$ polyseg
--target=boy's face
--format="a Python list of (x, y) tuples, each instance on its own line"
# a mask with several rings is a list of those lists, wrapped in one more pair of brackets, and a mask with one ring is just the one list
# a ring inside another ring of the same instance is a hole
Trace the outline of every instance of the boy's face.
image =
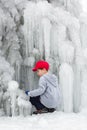
[(37, 71), (37, 75), (40, 77), (46, 73), (49, 72), (45, 69), (38, 69)]

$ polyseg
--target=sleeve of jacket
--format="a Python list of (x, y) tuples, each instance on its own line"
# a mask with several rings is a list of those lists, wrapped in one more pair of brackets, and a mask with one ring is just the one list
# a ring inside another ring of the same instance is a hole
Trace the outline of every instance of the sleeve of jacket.
[(45, 92), (46, 88), (46, 82), (44, 78), (45, 77), (41, 77), (39, 80), (39, 88), (31, 91), (29, 92), (29, 96), (32, 97), (40, 96), (41, 95)]

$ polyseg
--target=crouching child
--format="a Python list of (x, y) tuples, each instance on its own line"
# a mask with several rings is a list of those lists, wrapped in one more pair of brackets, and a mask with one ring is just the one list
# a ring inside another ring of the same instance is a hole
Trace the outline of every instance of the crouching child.
[(38, 74), (36, 75), (40, 77), (39, 79), (38, 88), (34, 90), (30, 91), (25, 91), (25, 92), (30, 98), (30, 100), (31, 104), (35, 106), (36, 107), (36, 111), (33, 112), (33, 114), (39, 114), (43, 113), (54, 112), (58, 106), (60, 98), (60, 91), (58, 85), (58, 81), (57, 77), (53, 74), (51, 74), (47, 71), (49, 71), (49, 63), (43, 60), (39, 60), (41, 61), (37, 61), (35, 66), (32, 70)]

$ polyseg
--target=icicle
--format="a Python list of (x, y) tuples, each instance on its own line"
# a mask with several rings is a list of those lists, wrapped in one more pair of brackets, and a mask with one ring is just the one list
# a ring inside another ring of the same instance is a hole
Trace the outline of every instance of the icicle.
[(32, 107), (31, 102), (30, 104), (29, 99), (27, 100), (23, 99), (24, 97), (23, 98), (19, 96), (18, 99), (19, 113), (20, 116), (26, 116), (31, 115), (31, 111)]
[(44, 34), (43, 32), (44, 36), (44, 43), (45, 55), (45, 59), (48, 60), (46, 59), (50, 57), (50, 34), (51, 24), (49, 20), (50, 19), (45, 19), (47, 18), (43, 19), (42, 23), (43, 25), (43, 30)]
[(10, 81), (8, 84), (8, 90), (10, 95), (11, 101), (11, 106), (12, 116), (16, 116), (16, 101), (17, 91), (19, 86), (17, 82), (15, 81)]
[(73, 63), (74, 57), (74, 48), (71, 43), (70, 41), (66, 41), (61, 44), (63, 45), (59, 45), (59, 50), (58, 48), (59, 52), (59, 55), (60, 63), (67, 62), (65, 63), (72, 64)]
[(29, 90), (29, 91), (33, 89), (34, 85), (33, 81), (34, 79), (34, 75), (32, 71), (33, 65), (34, 67), (35, 59), (32, 55), (31, 57), (29, 57), (25, 58), (24, 62), (25, 70), (26, 71), (25, 74), (25, 90)]
[(60, 81), (58, 82), (60, 82), (60, 86), (62, 90), (63, 101), (63, 105), (62, 103), (63, 107), (63, 110), (66, 112), (73, 112), (73, 84), (74, 74), (71, 66), (66, 63), (64, 63), (60, 66), (59, 77)]
[(79, 108), (80, 112), (86, 112), (87, 114), (87, 48), (85, 49), (83, 49), (83, 58), (82, 71), (82, 76), (81, 89), (81, 99), (80, 110)]

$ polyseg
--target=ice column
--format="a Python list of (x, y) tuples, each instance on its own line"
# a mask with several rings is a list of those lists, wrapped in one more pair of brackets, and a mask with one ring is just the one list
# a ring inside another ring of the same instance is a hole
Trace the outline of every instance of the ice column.
[(23, 99), (25, 96), (23, 98), (20, 96), (19, 95), (18, 99), (19, 113), (20, 116), (26, 116), (31, 115), (32, 106), (30, 102), (29, 103), (29, 99), (27, 100)]
[(80, 33), (82, 45), (82, 66), (81, 81), (81, 100), (80, 111), (82, 112), (86, 112), (87, 114), (87, 15), (86, 14), (82, 14), (80, 17), (80, 21), (81, 25), (80, 29)]
[(73, 87), (74, 75), (72, 67), (70, 64), (73, 62), (74, 54), (74, 49), (72, 45), (71, 47), (71, 45), (67, 43), (68, 44), (63, 44), (59, 49), (59, 56), (61, 63), (59, 71), (59, 79), (60, 85), (62, 92), (63, 101), (62, 108), (65, 112), (72, 112), (73, 110), (73, 90), (74, 92)]
[(17, 82), (15, 81), (10, 81), (8, 84), (8, 89), (11, 100), (11, 106), (12, 116), (15, 116), (16, 114), (16, 101), (17, 91), (19, 86)]
[(73, 19), (73, 24), (72, 24), (69, 26), (68, 27), (70, 38), (74, 44), (75, 50), (75, 59), (73, 68), (74, 70), (75, 75), (74, 76), (74, 91), (75, 89), (74, 94), (74, 111), (77, 112), (79, 111), (80, 104), (81, 92), (81, 72), (82, 60), (82, 56), (81, 43), (79, 34), (80, 30), (80, 24), (78, 20), (79, 19)]
[(50, 34), (51, 24), (49, 20), (49, 19), (44, 18), (42, 22), (43, 26), (44, 37), (44, 41), (45, 55), (45, 59), (47, 60), (50, 56)]
[(24, 61), (24, 63), (25, 69), (24, 67), (25, 71), (25, 77), (26, 75), (25, 80), (25, 84), (24, 88), (25, 90), (29, 90), (29, 91), (33, 89), (34, 85), (34, 81), (33, 83), (34, 77), (34, 72), (33, 74), (32, 69), (33, 67), (35, 62), (35, 58), (32, 56), (30, 57), (26, 57)]

